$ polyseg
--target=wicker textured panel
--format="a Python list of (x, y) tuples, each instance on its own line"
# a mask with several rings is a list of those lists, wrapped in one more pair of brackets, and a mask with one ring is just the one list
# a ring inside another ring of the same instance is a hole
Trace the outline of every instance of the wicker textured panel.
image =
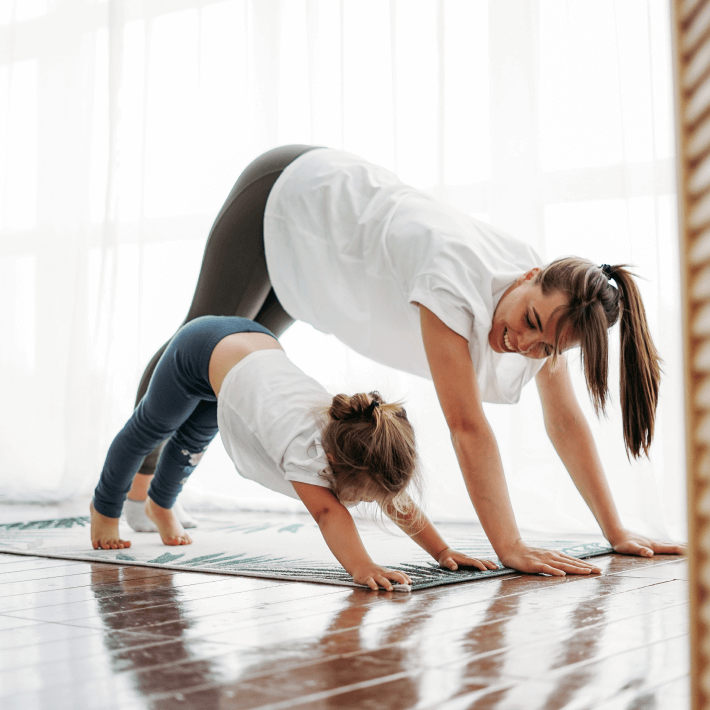
[(710, 85), (706, 82), (701, 82), (692, 90), (687, 92), (687, 104), (685, 117), (688, 127), (706, 117), (710, 106)]
[[(705, 1), (697, 3), (697, 9), (693, 12), (687, 13), (687, 18), (683, 22), (683, 31), (680, 37), (680, 41), (679, 45), (682, 49), (683, 53), (686, 57), (697, 52), (698, 45), (705, 42), (708, 31), (710, 31), (710, 5)], [(686, 62), (686, 65), (691, 62)]]
[(695, 126), (693, 131), (688, 135), (686, 151), (686, 157), (694, 161), (699, 158), (710, 149), (710, 120), (706, 118), (705, 120), (700, 122)]
[(678, 188), (683, 296), (686, 410), (686, 440), (688, 471), (688, 502), (690, 554), (691, 658), (692, 708), (702, 710), (710, 706), (710, 373), (710, 227), (710, 0), (689, 1), (673, 0), (674, 58), (678, 144)]
[(705, 74), (710, 70), (710, 45), (701, 44), (689, 64), (684, 78), (683, 88), (686, 90), (691, 90), (701, 81), (705, 79)]

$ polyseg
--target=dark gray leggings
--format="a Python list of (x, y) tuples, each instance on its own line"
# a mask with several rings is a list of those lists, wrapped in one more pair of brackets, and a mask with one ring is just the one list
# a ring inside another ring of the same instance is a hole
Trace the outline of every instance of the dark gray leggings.
[[(317, 146), (289, 145), (270, 150), (253, 161), (242, 173), (229, 194), (213, 225), (208, 238), (193, 300), (183, 324), (204, 315), (238, 316), (256, 321), (267, 328), (278, 337), (294, 322), (278, 301), (270, 282), (266, 264), (263, 231), (263, 217), (268, 196), (272, 187), (282, 172), (293, 160)], [(156, 365), (170, 341), (158, 350), (149, 363), (140, 381), (136, 399), (136, 407), (144, 396)], [(154, 474), (163, 443), (145, 458), (138, 472), (147, 475)]]

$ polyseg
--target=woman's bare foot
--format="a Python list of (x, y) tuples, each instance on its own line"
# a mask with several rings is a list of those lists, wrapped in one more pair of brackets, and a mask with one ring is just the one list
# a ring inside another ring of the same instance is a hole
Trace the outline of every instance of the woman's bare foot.
[(156, 524), (162, 540), (164, 544), (173, 546), (191, 544), (192, 540), (187, 534), (172, 509), (167, 509), (157, 505), (149, 496), (145, 505), (145, 511), (148, 517)]
[(94, 549), (123, 549), (131, 547), (131, 541), (121, 539), (119, 535), (119, 519), (105, 516), (96, 511), (92, 501), (90, 504), (91, 526), (91, 535), (92, 545)]

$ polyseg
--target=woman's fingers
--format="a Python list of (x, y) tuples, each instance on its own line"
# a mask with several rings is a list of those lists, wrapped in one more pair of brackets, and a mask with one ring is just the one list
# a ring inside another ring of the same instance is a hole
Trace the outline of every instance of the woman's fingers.
[(572, 557), (563, 553), (553, 553), (546, 555), (544, 561), (541, 561), (540, 568), (535, 571), (539, 572), (550, 573), (547, 569), (555, 569), (559, 573), (555, 576), (561, 576), (559, 572), (566, 574), (583, 574), (583, 575), (602, 572), (598, 567), (577, 558)]
[(568, 572), (579, 574), (601, 573), (600, 568), (587, 564), (581, 564), (577, 561), (560, 560), (556, 565)]
[(687, 546), (669, 542), (653, 542), (653, 552), (660, 554), (685, 554), (687, 551)]
[(551, 565), (542, 564), (536, 572), (541, 573), (548, 574), (554, 576), (566, 576), (566, 574), (563, 570), (550, 566)]
[(593, 572), (601, 572), (601, 569), (597, 566), (584, 560), (570, 556), (565, 553), (558, 553), (562, 560), (568, 564), (581, 568), (585, 568)]
[(512, 555), (506, 556), (500, 561), (506, 566), (530, 574), (542, 573), (557, 576), (563, 576), (567, 574), (580, 574), (601, 573), (601, 569), (593, 564), (559, 551), (539, 548), (532, 548), (521, 544), (522, 550), (516, 550)]
[(567, 554), (563, 552), (554, 552), (557, 556), (569, 561), (577, 563), (581, 565), (585, 565), (591, 567), (595, 566), (586, 560), (575, 557)]
[(650, 548), (635, 541), (631, 540), (620, 548), (621, 551), (627, 554), (648, 557), (652, 557), (654, 553)]
[(586, 566), (581, 566), (572, 564), (565, 562), (559, 562), (554, 565), (567, 573), (574, 574), (580, 574), (585, 575), (594, 573), (594, 569), (590, 567)]
[(671, 542), (663, 542), (641, 537), (628, 537), (614, 546), (615, 551), (624, 554), (641, 556), (650, 558), (657, 554), (685, 554), (688, 546)]
[(561, 562), (571, 568), (583, 571), (585, 573), (597, 573), (601, 572), (601, 569), (593, 565), (585, 564), (580, 564), (573, 562), (569, 562), (565, 560)]

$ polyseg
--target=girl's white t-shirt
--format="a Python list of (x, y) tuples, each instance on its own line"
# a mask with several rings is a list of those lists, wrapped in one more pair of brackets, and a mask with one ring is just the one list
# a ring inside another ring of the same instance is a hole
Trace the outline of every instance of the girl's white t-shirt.
[(252, 352), (231, 369), (224, 379), (218, 398), (218, 426), (225, 449), (241, 475), (279, 493), (299, 499), (290, 481), (297, 481), (329, 488), (329, 482), (320, 474), (329, 467), (321, 441), (322, 410), (332, 402), (332, 396), (316, 381), (304, 373), (286, 357), (281, 349), (268, 349)]
[(519, 275), (543, 263), (532, 247), (400, 181), (393, 173), (345, 151), (315, 148), (289, 164), (271, 189), (265, 210), (264, 231), (268, 271), (278, 299), (290, 316), (308, 323), (324, 333), (332, 333), (356, 351), (379, 362), (414, 374), (431, 378), (423, 345), (417, 303), (427, 307), (455, 332), (467, 339), (483, 400), (496, 403), (517, 403), (522, 389), (545, 362), (513, 354), (496, 354), (487, 340), (498, 300)]

